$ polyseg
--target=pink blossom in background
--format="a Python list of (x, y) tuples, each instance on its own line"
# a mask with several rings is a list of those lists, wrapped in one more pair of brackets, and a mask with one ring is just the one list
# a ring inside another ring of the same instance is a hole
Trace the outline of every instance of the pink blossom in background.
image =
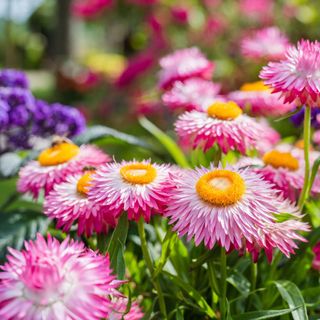
[(266, 23), (273, 19), (272, 18), (274, 1), (272, 0), (240, 0), (239, 3), (239, 7), (240, 11), (243, 15), (252, 19), (257, 20), (262, 23)]
[(285, 102), (294, 102), (298, 105), (302, 105), (306, 104), (310, 107), (319, 106), (320, 100), (320, 42), (316, 41), (312, 42), (308, 40), (300, 40), (296, 46), (289, 47), (286, 53), (286, 58), (278, 62), (269, 62), (267, 66), (264, 67), (260, 73), (260, 77), (265, 83), (273, 89), (273, 92), (280, 92), (285, 99)]
[(189, 10), (185, 7), (178, 6), (174, 6), (171, 10), (171, 14), (175, 22), (182, 24), (187, 24), (189, 19)]
[(113, 0), (74, 0), (72, 4), (71, 9), (72, 14), (78, 17), (88, 19), (93, 18), (104, 11), (105, 9), (110, 8), (113, 4)]
[(159, 87), (162, 89), (169, 89), (175, 81), (183, 81), (190, 78), (197, 77), (205, 79), (210, 79), (212, 76), (214, 68), (214, 63), (208, 60), (203, 54), (196, 46), (191, 48), (181, 49), (174, 52), (160, 59), (159, 63), (161, 68), (159, 75)]
[(143, 6), (152, 5), (153, 5), (159, 2), (159, 0), (125, 0), (129, 3)]
[(320, 271), (320, 242), (318, 242), (314, 247), (312, 250), (314, 254), (314, 258), (312, 262), (312, 268), (318, 271)]
[(280, 133), (271, 127), (268, 121), (264, 118), (259, 118), (261, 119), (257, 119), (258, 123), (260, 124), (261, 128), (264, 133), (260, 139), (258, 140), (256, 148), (258, 151), (260, 155), (262, 155), (276, 146), (276, 145), (281, 139)]
[(242, 55), (250, 59), (254, 59), (279, 60), (285, 57), (286, 51), (290, 45), (289, 40), (285, 34), (281, 32), (279, 28), (275, 27), (270, 27), (258, 30), (244, 37), (241, 41), (241, 51)]
[(203, 33), (202, 35), (206, 41), (211, 41), (217, 36), (224, 32), (228, 26), (228, 22), (222, 17), (218, 16), (219, 17), (209, 17), (206, 21), (204, 27)]
[(196, 110), (202, 111), (206, 109), (209, 105), (218, 100), (223, 102), (224, 98), (218, 95), (220, 89), (220, 85), (207, 80), (196, 78), (191, 78), (183, 82), (179, 81), (175, 81), (171, 89), (165, 92), (162, 96), (162, 100), (165, 106), (169, 107), (171, 110), (175, 110), (179, 109), (187, 111)]
[(318, 131), (315, 131), (312, 138), (314, 143), (318, 145), (320, 145), (320, 130), (316, 130)]
[(141, 75), (152, 68), (156, 61), (153, 53), (149, 50), (148, 51), (139, 53), (139, 54), (132, 58), (128, 61), (128, 65), (116, 81), (116, 86), (120, 88), (128, 86), (134, 81)]

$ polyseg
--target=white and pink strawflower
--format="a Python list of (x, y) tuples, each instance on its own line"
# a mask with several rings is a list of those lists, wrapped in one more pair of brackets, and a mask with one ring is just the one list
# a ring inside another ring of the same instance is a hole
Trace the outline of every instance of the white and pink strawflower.
[(272, 128), (266, 118), (258, 118), (257, 120), (261, 128), (261, 129), (264, 133), (257, 143), (256, 148), (260, 155), (264, 154), (268, 151), (272, 149), (278, 144), (281, 139), (280, 133), (273, 128)]
[(320, 99), (320, 42), (316, 41), (312, 42), (308, 40), (300, 40), (296, 47), (292, 46), (287, 50), (285, 59), (284, 59), (279, 62), (269, 62), (269, 64), (263, 68), (260, 74), (260, 78), (264, 80), (265, 83), (273, 89), (273, 92), (280, 92), (285, 99), (285, 102), (294, 102), (298, 105), (302, 105), (306, 104), (311, 107), (319, 105)]
[(250, 59), (260, 60), (264, 59), (269, 60), (279, 60), (285, 57), (286, 51), (290, 45), (289, 39), (287, 37), (279, 28), (273, 26), (257, 30), (251, 34), (244, 37), (241, 42), (241, 51), (242, 55)]
[(111, 308), (112, 310), (108, 315), (108, 320), (139, 320), (143, 318), (144, 314), (141, 309), (138, 303), (135, 301), (132, 302), (129, 312), (125, 314), (127, 307), (128, 303), (128, 299), (123, 297), (117, 297), (112, 300)]
[(88, 199), (88, 193), (91, 186), (92, 175), (93, 175), (95, 171), (90, 169), (82, 174), (80, 174), (69, 176), (66, 181), (55, 185), (53, 190), (45, 197), (44, 208), (44, 213), (50, 218), (57, 219), (57, 228), (62, 228), (65, 233), (69, 231), (72, 225), (77, 223), (77, 232), (79, 236), (83, 234), (89, 237), (95, 232), (98, 233), (107, 233), (110, 228), (116, 226), (116, 221), (111, 213), (103, 206), (99, 203), (94, 202)]
[(110, 311), (111, 295), (120, 295), (116, 289), (122, 282), (115, 279), (110, 268), (109, 258), (86, 248), (83, 243), (67, 239), (61, 243), (49, 235), (47, 241), (39, 234), (36, 240), (25, 242), (25, 249), (21, 251), (9, 248), (9, 253), (6, 263), (1, 267), (0, 278), (0, 319), (7, 320), (70, 320), (86, 319), (99, 320), (107, 317)]
[(280, 116), (286, 114), (291, 111), (295, 108), (295, 104), (291, 103), (285, 103), (283, 98), (280, 93), (272, 93), (270, 88), (261, 81), (256, 82), (244, 84), (238, 91), (231, 92), (228, 96), (229, 99), (236, 102), (242, 109), (254, 116), (264, 116), (271, 117)]
[(172, 186), (169, 176), (170, 168), (168, 165), (150, 163), (150, 161), (128, 161), (130, 162), (123, 161), (120, 163), (109, 163), (102, 166), (97, 170), (91, 182), (91, 187), (88, 194), (90, 200), (105, 206), (117, 219), (123, 212), (127, 212), (129, 220), (138, 220), (142, 216), (148, 223), (152, 214), (162, 214), (165, 206), (168, 200), (168, 192)]
[[(195, 244), (199, 245), (202, 241), (208, 249), (212, 249), (216, 243), (223, 247), (228, 251), (234, 249), (242, 251), (254, 246), (268, 250), (277, 248), (287, 255), (294, 250), (295, 246), (292, 241), (286, 240), (287, 246), (283, 246), (283, 238), (272, 237), (268, 230), (273, 228), (280, 227), (277, 223), (277, 216), (284, 212), (294, 219), (300, 219), (298, 208), (292, 205), (289, 201), (279, 197), (272, 185), (265, 181), (258, 175), (248, 168), (226, 167), (225, 169), (212, 167), (208, 168), (200, 168), (186, 171), (184, 175), (174, 177), (175, 188), (170, 193), (170, 199), (165, 215), (173, 225), (173, 229), (180, 236), (186, 235), (188, 240), (194, 239)], [(296, 228), (288, 237), (293, 240), (298, 237), (295, 232), (306, 229), (308, 225), (298, 222)], [(269, 238), (274, 240), (264, 240)]]
[(40, 191), (43, 190), (46, 196), (53, 188), (55, 184), (60, 183), (65, 181), (69, 175), (81, 173), (84, 167), (89, 166), (96, 167), (111, 160), (110, 157), (94, 146), (86, 145), (79, 147), (68, 141), (62, 141), (53, 144), (51, 147), (41, 152), (37, 160), (31, 161), (19, 171), (19, 178), (17, 186), (18, 191), (22, 193), (31, 193), (35, 199), (38, 197)]
[(162, 89), (169, 89), (175, 81), (183, 81), (194, 77), (206, 79), (211, 79), (214, 68), (213, 62), (209, 61), (197, 47), (193, 47), (191, 48), (181, 49), (160, 59), (159, 63), (161, 68), (159, 75), (159, 87)]
[(173, 111), (178, 110), (186, 110), (184, 111), (198, 110), (200, 111), (205, 109), (217, 100), (221, 101), (223, 98), (219, 94), (220, 89), (220, 85), (207, 80), (205, 80), (198, 78), (192, 78), (183, 82), (181, 81), (175, 81), (171, 89), (165, 92), (162, 96), (162, 101), (167, 107)]
[(257, 121), (244, 114), (239, 106), (235, 102), (229, 101), (227, 102), (216, 102), (210, 105), (205, 112), (195, 111), (187, 112), (179, 116), (175, 124), (175, 130), (182, 146), (195, 148), (199, 147), (206, 151), (216, 144), (220, 147), (224, 154), (231, 150), (236, 150), (244, 154), (250, 149), (254, 149), (263, 132)]

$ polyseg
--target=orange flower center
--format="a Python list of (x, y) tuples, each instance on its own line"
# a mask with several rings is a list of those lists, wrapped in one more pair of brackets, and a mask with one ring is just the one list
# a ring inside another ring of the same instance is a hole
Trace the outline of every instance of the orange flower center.
[(298, 169), (299, 167), (299, 161), (288, 152), (282, 152), (275, 150), (273, 150), (268, 152), (263, 156), (263, 160), (266, 165), (270, 165), (275, 168), (280, 168), (280, 167), (289, 169), (290, 171), (294, 171)]
[[(296, 147), (303, 150), (304, 148), (304, 141), (305, 140), (301, 139), (297, 141), (296, 140), (295, 147)], [(312, 146), (310, 144), (310, 151), (313, 151), (314, 150)]]
[(72, 143), (62, 142), (42, 151), (39, 156), (38, 160), (41, 166), (53, 166), (61, 164), (67, 162), (76, 156), (79, 152), (80, 148)]
[(87, 195), (88, 193), (88, 188), (91, 186), (92, 176), (95, 172), (95, 170), (90, 170), (92, 171), (87, 171), (78, 181), (77, 185), (77, 189), (78, 193), (82, 194), (83, 195)]
[(236, 118), (242, 114), (242, 110), (241, 109), (235, 102), (231, 101), (227, 102), (216, 102), (211, 105), (208, 109), (207, 112), (210, 117), (216, 118), (222, 120), (232, 120)]
[(265, 85), (263, 81), (258, 81), (256, 82), (250, 83), (246, 83), (241, 86), (240, 90), (243, 91), (265, 91), (270, 90), (269, 87)]
[(134, 164), (129, 164), (124, 166), (120, 168), (120, 173), (124, 180), (130, 183), (135, 184), (148, 184), (150, 183), (156, 178), (157, 174), (156, 170), (151, 164), (137, 163), (132, 163)]
[(245, 183), (242, 177), (237, 173), (228, 170), (220, 169), (215, 170), (203, 175), (196, 183), (196, 190), (201, 199), (212, 204), (212, 205), (222, 207), (232, 205), (239, 201), (242, 197), (246, 190)]

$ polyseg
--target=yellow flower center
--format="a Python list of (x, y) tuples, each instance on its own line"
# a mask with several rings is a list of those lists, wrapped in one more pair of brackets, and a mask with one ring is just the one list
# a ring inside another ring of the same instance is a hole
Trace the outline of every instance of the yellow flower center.
[(256, 82), (250, 83), (246, 83), (241, 86), (240, 90), (243, 91), (265, 91), (269, 90), (269, 87), (265, 85), (263, 81), (258, 81)]
[(299, 161), (288, 152), (282, 152), (275, 150), (273, 150), (268, 152), (263, 156), (263, 160), (266, 165), (270, 165), (275, 168), (280, 168), (280, 167), (289, 169), (290, 171), (294, 171), (298, 169), (299, 167)]
[(215, 170), (203, 175), (196, 183), (196, 190), (198, 194), (203, 200), (212, 204), (212, 205), (221, 207), (228, 206), (234, 204), (239, 201), (245, 192), (246, 189), (244, 180), (242, 178), (239, 174), (228, 170), (220, 169)]
[(231, 101), (227, 102), (216, 102), (211, 105), (208, 109), (207, 112), (209, 116), (222, 120), (232, 120), (236, 118), (242, 114), (242, 110), (241, 109), (235, 102)]
[(156, 170), (151, 164), (137, 163), (132, 163), (134, 164), (130, 164), (123, 166), (120, 170), (120, 174), (122, 175), (123, 179), (130, 183), (135, 184), (146, 184), (150, 183), (156, 178), (157, 174)]
[(91, 185), (92, 177), (92, 173), (93, 175), (95, 171), (93, 170), (89, 170), (91, 171), (87, 171), (78, 181), (77, 186), (77, 190), (80, 194), (85, 195), (87, 195), (88, 191), (88, 189)]
[(38, 158), (38, 160), (41, 166), (53, 166), (67, 162), (76, 156), (79, 152), (79, 147), (71, 143), (63, 142), (62, 143), (58, 143), (47, 149), (43, 150), (40, 154)]

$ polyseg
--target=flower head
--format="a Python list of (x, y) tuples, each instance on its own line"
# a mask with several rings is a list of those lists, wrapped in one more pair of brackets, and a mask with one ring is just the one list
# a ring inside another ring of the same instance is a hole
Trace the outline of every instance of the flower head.
[(175, 123), (175, 129), (180, 139), (182, 145), (196, 147), (200, 146), (206, 151), (216, 143), (225, 154), (230, 150), (236, 150), (244, 154), (247, 150), (256, 146), (258, 140), (262, 134), (259, 124), (254, 119), (242, 114), (242, 109), (235, 103), (230, 101), (228, 102), (215, 102), (208, 108), (206, 112), (193, 111), (182, 114)]
[(284, 100), (279, 93), (272, 94), (270, 88), (264, 85), (262, 81), (258, 81), (260, 82), (247, 83), (242, 86), (239, 91), (231, 92), (228, 96), (230, 100), (234, 101), (244, 110), (248, 110), (248, 112), (254, 116), (277, 116), (285, 114), (294, 109), (295, 105), (291, 103), (284, 103)]
[(47, 241), (39, 234), (35, 241), (25, 242), (25, 249), (21, 251), (9, 249), (10, 253), (7, 257), (8, 262), (1, 267), (0, 298), (1, 307), (0, 312), (1, 319), (8, 320), (38, 319), (47, 320), (57, 319), (66, 320), (87, 319), (98, 320), (102, 318), (106, 318), (110, 310), (110, 300), (109, 295), (119, 295), (116, 289), (122, 282), (115, 279), (112, 273), (108, 256), (102, 256), (93, 251), (86, 249), (82, 243), (67, 239), (60, 243), (49, 235)]
[(319, 41), (311, 42), (308, 40), (301, 40), (296, 47), (291, 47), (287, 50), (285, 59), (278, 62), (269, 62), (269, 64), (262, 69), (260, 76), (268, 86), (272, 87), (273, 92), (280, 92), (285, 99), (285, 102), (290, 102), (294, 101), (299, 105), (306, 104), (311, 107), (319, 104), (320, 100), (320, 45)]
[(85, 166), (91, 166), (96, 167), (110, 160), (109, 156), (105, 154), (94, 146), (86, 145), (79, 147), (69, 142), (62, 141), (55, 144), (51, 147), (41, 152), (38, 158), (38, 160), (29, 162), (26, 166), (21, 169), (19, 173), (18, 187), (18, 191), (24, 193), (30, 192), (36, 199), (41, 191), (43, 188), (46, 196), (53, 188), (56, 183), (60, 183), (66, 180), (68, 175), (80, 174)]
[[(277, 246), (284, 254), (289, 255), (295, 247), (293, 240), (299, 236), (294, 231), (307, 229), (306, 225), (297, 221), (295, 228), (286, 238), (284, 246), (284, 237), (278, 237), (271, 235), (270, 229), (281, 228), (275, 217), (283, 212), (290, 214), (294, 218), (299, 218), (298, 209), (285, 200), (278, 196), (272, 185), (265, 181), (250, 169), (241, 169), (234, 167), (229, 167), (222, 169), (211, 166), (209, 169), (201, 168), (186, 171), (184, 175), (178, 175), (174, 180), (176, 188), (170, 192), (170, 200), (165, 214), (169, 219), (170, 224), (174, 225), (173, 230), (177, 231), (180, 236), (187, 235), (188, 240), (194, 238), (195, 244), (199, 245), (202, 241), (210, 250), (217, 243), (229, 251), (234, 248), (240, 250), (249, 249), (251, 244), (257, 248), (271, 250)], [(272, 239), (265, 242), (265, 238)]]
[(127, 211), (129, 220), (138, 220), (141, 216), (148, 222), (152, 214), (157, 213), (162, 213), (167, 202), (167, 195), (168, 191), (172, 186), (169, 180), (169, 167), (166, 165), (153, 164), (148, 161), (139, 162), (135, 161), (126, 162), (124, 161), (120, 163), (109, 163), (100, 167), (97, 171), (92, 180), (92, 186), (89, 191), (89, 199), (102, 205), (107, 207), (117, 219), (123, 211)]
[(312, 263), (312, 268), (316, 270), (320, 271), (320, 242), (318, 242), (313, 248), (312, 250), (314, 254), (314, 257)]
[(55, 185), (53, 190), (48, 195), (45, 199), (44, 206), (44, 213), (50, 218), (57, 219), (57, 228), (63, 228), (64, 231), (68, 232), (73, 224), (77, 222), (78, 228), (78, 235), (84, 234), (89, 237), (94, 231), (98, 233), (107, 233), (110, 227), (111, 226), (115, 226), (116, 222), (113, 216), (101, 204), (93, 202), (88, 199), (88, 194), (94, 172), (91, 169), (80, 174), (69, 176), (65, 182)]
[(200, 51), (197, 47), (193, 47), (175, 51), (175, 52), (160, 59), (160, 63), (161, 69), (159, 76), (159, 84), (160, 88), (165, 89), (169, 89), (175, 81), (183, 81), (190, 78), (197, 77), (205, 79), (210, 79), (212, 75), (214, 67), (214, 64), (208, 60)]
[(279, 60), (285, 57), (285, 53), (288, 48), (290, 44), (288, 38), (276, 27), (270, 27), (255, 31), (252, 35), (249, 35), (243, 38), (241, 42), (241, 51), (244, 56), (251, 59), (260, 59), (275, 60)]
[(113, 2), (113, 0), (77, 0), (73, 2), (72, 7), (72, 11), (73, 15), (74, 15), (81, 18), (88, 19), (93, 18), (100, 14), (106, 9), (112, 6)]
[(189, 111), (193, 110), (197, 110), (201, 111), (205, 109), (214, 102), (218, 100), (220, 101), (224, 99), (220, 96), (217, 95), (220, 90), (220, 85), (214, 83), (210, 81), (204, 80), (200, 78), (192, 78), (183, 82), (179, 81), (174, 82), (172, 88), (164, 93), (162, 97), (162, 102), (172, 110), (181, 109)]

